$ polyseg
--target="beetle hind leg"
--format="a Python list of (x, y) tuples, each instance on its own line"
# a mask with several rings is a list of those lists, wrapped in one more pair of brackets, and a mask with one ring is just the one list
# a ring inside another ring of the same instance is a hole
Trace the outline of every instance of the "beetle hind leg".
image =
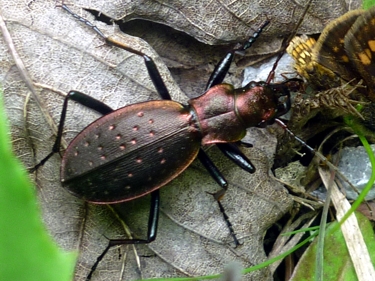
[(149, 215), (148, 227), (147, 238), (145, 239), (110, 239), (108, 244), (102, 254), (98, 256), (87, 277), (86, 280), (87, 281), (91, 280), (91, 278), (97, 267), (100, 262), (107, 253), (109, 249), (115, 246), (121, 245), (132, 244), (147, 244), (152, 242), (156, 239), (158, 223), (159, 215), (160, 199), (159, 190), (156, 190), (151, 193), (151, 203)]

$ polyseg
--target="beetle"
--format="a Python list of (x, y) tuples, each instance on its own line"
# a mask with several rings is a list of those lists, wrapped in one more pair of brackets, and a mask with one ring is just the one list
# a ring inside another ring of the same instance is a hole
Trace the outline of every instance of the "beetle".
[[(225, 179), (201, 148), (201, 145), (217, 144), (226, 155), (246, 171), (252, 173), (256, 170), (251, 163), (241, 152), (235, 144), (245, 136), (247, 128), (256, 126), (263, 127), (274, 122), (291, 108), (289, 86), (295, 82), (288, 80), (282, 83), (274, 84), (270, 83), (276, 62), (266, 82), (252, 82), (241, 88), (236, 89), (231, 85), (222, 83), (236, 52), (244, 51), (252, 45), (269, 22), (265, 21), (247, 42), (228, 52), (215, 68), (207, 84), (205, 94), (190, 100), (187, 105), (172, 101), (167, 89), (152, 58), (143, 53), (104, 35), (95, 25), (71, 11), (64, 3), (62, 8), (80, 21), (93, 29), (108, 44), (126, 50), (143, 58), (150, 77), (157, 91), (163, 100), (149, 101), (130, 105), (114, 110), (105, 104), (83, 93), (76, 91), (70, 91), (64, 101), (56, 139), (51, 152), (30, 171), (35, 171), (53, 155), (59, 152), (69, 99), (75, 101), (104, 115), (89, 125), (72, 140), (62, 157), (61, 170), (61, 182), (63, 187), (76, 196), (89, 202), (99, 204), (112, 204), (129, 201), (151, 193), (151, 204), (149, 217), (147, 239), (130, 239), (110, 240), (107, 247), (94, 264), (87, 279), (89, 280), (97, 265), (111, 246), (122, 244), (143, 244), (152, 242), (156, 238), (160, 200), (159, 195), (159, 188), (171, 181), (181, 173), (198, 157), (205, 167), (222, 188), (214, 196), (225, 218), (225, 213), (220, 201), (228, 185)], [(229, 221), (225, 219), (236, 245), (240, 245)]]

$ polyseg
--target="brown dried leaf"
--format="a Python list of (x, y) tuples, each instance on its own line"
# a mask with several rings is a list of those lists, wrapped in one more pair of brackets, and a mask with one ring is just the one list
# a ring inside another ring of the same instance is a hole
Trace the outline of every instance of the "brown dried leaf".
[[(0, 40), (0, 74), (7, 111), (11, 123), (14, 149), (25, 164), (30, 168), (51, 150), (54, 140), (54, 131), (49, 121), (58, 124), (64, 94), (72, 89), (84, 92), (116, 108), (132, 103), (158, 98), (141, 59), (124, 51), (104, 45), (101, 39), (88, 28), (54, 5), (53, 1), (42, 0), (29, 2), (15, 1), (4, 3), (0, 8), (15, 45), (15, 50), (20, 56), (34, 84), (33, 92), (40, 97), (42, 104), (35, 103), (35, 95), (28, 99), (31, 94), (7, 49), (7, 43)], [(218, 187), (197, 162), (175, 181), (162, 189), (162, 213), (157, 241), (148, 246), (136, 246), (137, 254), (150, 257), (141, 257), (141, 268), (139, 269), (131, 246), (124, 247), (121, 260), (116, 250), (111, 251), (100, 266), (93, 280), (112, 280), (120, 277), (120, 267), (124, 264), (123, 280), (131, 280), (147, 277), (187, 275), (197, 275), (221, 272), (225, 264), (232, 260), (238, 260), (246, 267), (265, 260), (262, 242), (264, 231), (290, 207), (291, 201), (281, 186), (267, 176), (276, 142), (264, 130), (256, 137), (256, 130), (252, 133), (254, 148), (246, 150), (258, 170), (254, 175), (243, 172), (214, 151), (210, 153), (231, 184), (223, 203), (235, 230), (244, 245), (234, 250), (230, 244), (232, 242), (217, 206), (212, 197), (204, 193), (217, 191)], [(105, 236), (113, 238), (123, 236), (123, 231), (113, 215), (109, 214), (104, 206), (88, 206), (65, 191), (59, 183), (59, 157), (55, 156), (35, 174), (47, 228), (63, 248), (80, 250), (80, 261), (77, 267), (76, 281), (84, 279), (89, 269), (107, 243)], [(83, 107), (73, 103), (69, 107), (64, 137), (68, 142), (98, 115)], [(182, 102), (188, 99), (175, 83), (167, 69), (153, 50), (142, 40), (125, 35), (124, 40), (135, 48), (143, 51), (155, 58), (159, 69), (174, 99)], [(132, 231), (143, 237), (147, 220), (148, 205), (138, 200), (128, 204), (127, 222)], [(245, 279), (271, 280), (269, 273), (265, 270), (249, 275)], [(114, 34), (114, 29), (110, 26), (95, 22), (105, 34)], [(227, 10), (210, 7), (210, 11), (216, 11), (216, 18), (230, 20), (227, 15), (218, 13)], [(144, 4), (131, 7), (137, 11), (148, 6)], [(92, 20), (92, 16), (82, 11), (83, 16)], [(238, 33), (230, 41), (245, 35)], [(258, 26), (249, 19), (247, 25)], [(236, 28), (232, 27), (230, 34), (236, 34)], [(219, 36), (213, 42), (225, 40)], [(147, 14), (158, 15), (155, 11)], [(184, 32), (194, 34), (194, 30)]]
[[(151, 0), (138, 2), (137, 1), (111, 2), (99, 0), (93, 1), (82, 0), (74, 2), (79, 6), (99, 11), (105, 15), (117, 20), (129, 21), (135, 19), (142, 19), (164, 24), (178, 30), (185, 32), (200, 41), (209, 44), (221, 44), (229, 42), (238, 42), (249, 36), (255, 28), (267, 19), (271, 19), (271, 26), (268, 30), (268, 37), (286, 36), (295, 25), (307, 1), (298, 2), (294, 1), (279, 1), (275, 0), (259, 1), (255, 0), (249, 1), (199, 1), (189, 2), (181, 0), (167, 1), (155, 1)], [(331, 20), (348, 11), (345, 1), (314, 1), (301, 30), (305, 33), (318, 33)]]

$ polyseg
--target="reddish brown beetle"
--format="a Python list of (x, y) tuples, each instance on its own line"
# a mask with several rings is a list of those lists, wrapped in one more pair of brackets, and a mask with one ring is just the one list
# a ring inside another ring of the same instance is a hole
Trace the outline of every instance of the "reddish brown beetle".
[[(236, 89), (231, 85), (222, 83), (236, 51), (243, 51), (249, 48), (269, 22), (267, 20), (248, 41), (240, 47), (232, 50), (218, 63), (207, 84), (205, 94), (189, 101), (187, 105), (172, 101), (165, 85), (152, 59), (146, 55), (104, 35), (96, 26), (72, 12), (65, 4), (61, 6), (76, 18), (89, 26), (109, 44), (143, 57), (151, 79), (157, 91), (163, 100), (145, 102), (131, 105), (115, 110), (89, 96), (73, 90), (65, 98), (56, 140), (52, 152), (39, 163), (33, 170), (44, 164), (54, 153), (59, 152), (68, 101), (71, 99), (104, 115), (80, 132), (69, 145), (64, 154), (61, 167), (61, 183), (68, 191), (87, 201), (99, 204), (112, 204), (131, 200), (152, 193), (147, 239), (134, 239), (112, 240), (94, 265), (88, 277), (89, 280), (98, 263), (112, 245), (148, 243), (156, 239), (159, 205), (159, 188), (174, 179), (190, 165), (197, 156), (225, 192), (227, 182), (200, 147), (209, 144), (218, 144), (221, 150), (241, 167), (250, 173), (256, 171), (251, 163), (240, 151), (234, 143), (240, 141), (244, 136), (248, 127), (263, 126), (274, 122), (276, 118), (286, 113), (290, 108), (289, 81), (279, 84), (270, 84), (271, 77), (267, 82), (251, 82), (242, 88)], [(239, 244), (228, 220), (226, 220), (236, 244)], [(219, 198), (223, 192), (214, 194), (223, 213)]]

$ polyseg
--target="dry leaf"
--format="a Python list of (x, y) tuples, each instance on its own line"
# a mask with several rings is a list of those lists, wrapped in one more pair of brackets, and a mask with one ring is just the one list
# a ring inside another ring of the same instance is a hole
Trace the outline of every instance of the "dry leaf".
[[(238, 42), (251, 35), (254, 29), (267, 19), (272, 21), (268, 34), (271, 37), (284, 36), (291, 31), (299, 19), (298, 15), (302, 12), (307, 1), (298, 2), (292, 1), (279, 1), (275, 0), (259, 1), (255, 0), (247, 1), (203, 1), (187, 2), (182, 0), (168, 1), (155, 1), (151, 0), (139, 2), (135, 1), (117, 2), (83, 0), (74, 2), (77, 6), (96, 10), (113, 19), (127, 21), (135, 19), (143, 19), (164, 24), (173, 28), (184, 32), (202, 42), (210, 44), (221, 44), (229, 42)], [(302, 32), (319, 33), (328, 22), (349, 10), (345, 1), (314, 1), (301, 29)]]
[[(106, 46), (94, 32), (55, 5), (54, 1), (42, 0), (29, 2), (15, 1), (3, 3), (0, 9), (15, 46), (15, 50), (20, 56), (33, 83), (33, 93), (39, 96), (41, 104), (36, 103), (7, 48), (8, 44), (1, 39), (0, 74), (7, 111), (11, 123), (14, 150), (29, 168), (51, 151), (55, 136), (51, 123), (58, 123), (64, 94), (73, 89), (81, 91), (102, 101), (116, 109), (127, 104), (158, 98), (141, 58), (118, 49)], [(144, 277), (198, 275), (221, 272), (228, 261), (237, 260), (247, 267), (265, 260), (262, 242), (264, 232), (276, 220), (287, 211), (292, 203), (282, 186), (267, 176), (275, 147), (275, 140), (264, 131), (252, 131), (254, 148), (244, 149), (258, 169), (254, 176), (244, 172), (221, 156), (213, 148), (210, 154), (231, 183), (223, 203), (238, 236), (244, 244), (236, 249), (231, 246), (231, 237), (215, 202), (205, 191), (213, 192), (220, 189), (196, 161), (181, 177), (162, 189), (162, 213), (157, 241), (147, 246), (136, 246), (136, 253), (141, 256), (140, 269), (134, 256), (133, 246), (126, 246), (119, 252), (115, 250), (110, 251), (94, 276), (93, 280), (111, 280), (120, 278), (122, 264), (124, 264), (123, 280), (132, 280)], [(76, 280), (84, 279), (98, 255), (107, 244), (106, 236), (112, 238), (122, 237), (124, 233), (116, 219), (102, 206), (87, 205), (64, 190), (59, 183), (59, 158), (57, 154), (35, 174), (45, 221), (51, 233), (64, 249), (79, 249), (80, 255)], [(218, 35), (209, 30), (199, 32), (182, 28), (183, 24), (170, 24), (175, 28), (183, 30), (203, 41), (214, 42), (234, 41), (250, 34), (261, 20), (265, 20), (264, 11), (271, 10), (265, 7), (259, 12), (255, 12), (255, 4), (244, 10), (250, 14), (243, 13), (246, 18), (245, 28), (232, 25), (228, 32), (215, 23), (210, 25), (219, 30)], [(63, 138), (68, 142), (89, 123), (96, 119), (98, 115), (79, 105), (71, 102)], [(145, 52), (154, 58), (173, 98), (182, 102), (188, 99), (175, 83), (163, 62), (143, 40), (124, 35), (124, 40), (135, 48)], [(127, 225), (138, 235), (144, 235), (147, 218), (148, 206), (138, 200), (128, 204)], [(289, 16), (279, 17), (270, 25), (285, 30), (280, 24), (292, 25), (296, 18), (290, 16), (291, 9), (280, 4), (275, 11), (276, 15), (281, 15), (283, 10), (289, 12)], [(215, 10), (215, 18), (225, 19), (224, 26), (229, 24), (230, 19), (227, 14), (220, 14), (231, 6), (222, 4), (222, 9), (210, 5), (211, 15)], [(266, 269), (247, 276), (245, 280), (271, 280), (272, 276)], [(114, 34), (114, 28), (99, 22), (94, 23), (106, 34)], [(133, 12), (151, 5), (142, 4), (129, 6)], [(198, 14), (188, 17), (199, 20), (193, 26), (198, 26), (202, 19), (197, 16), (204, 12), (200, 10)], [(153, 9), (146, 14), (163, 17)], [(94, 20), (90, 14), (82, 12), (83, 17)], [(124, 8), (113, 8), (124, 16)], [(224, 40), (224, 34), (236, 35)], [(264, 38), (274, 37), (270, 31)], [(170, 59), (180, 67), (183, 63)]]

